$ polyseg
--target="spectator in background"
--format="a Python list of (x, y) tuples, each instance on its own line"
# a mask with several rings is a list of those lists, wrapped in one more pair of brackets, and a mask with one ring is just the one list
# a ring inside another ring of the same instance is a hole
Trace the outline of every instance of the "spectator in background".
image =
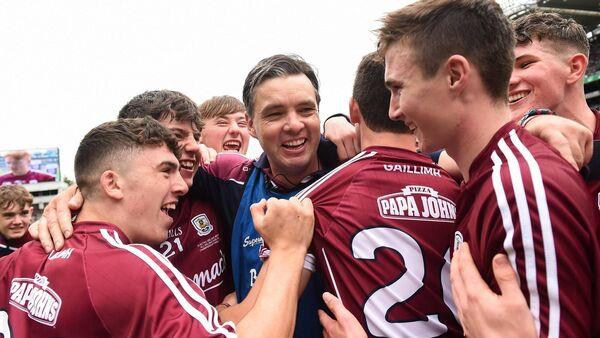
[(15, 184), (28, 184), (51, 181), (55, 181), (55, 177), (45, 173), (30, 170), (31, 156), (28, 152), (21, 150), (8, 152), (4, 157), (11, 172), (0, 176), (0, 185)]
[(200, 114), (205, 126), (201, 133), (201, 141), (207, 146), (214, 149), (219, 153), (224, 152), (236, 152), (242, 154), (246, 154), (249, 142), (249, 136), (247, 116), (245, 107), (243, 103), (234, 97), (226, 95), (213, 97), (200, 105), (199, 110)]
[(8, 255), (30, 240), (27, 230), (31, 220), (33, 196), (22, 186), (18, 185), (9, 185), (5, 186), (0, 186), (0, 257)]

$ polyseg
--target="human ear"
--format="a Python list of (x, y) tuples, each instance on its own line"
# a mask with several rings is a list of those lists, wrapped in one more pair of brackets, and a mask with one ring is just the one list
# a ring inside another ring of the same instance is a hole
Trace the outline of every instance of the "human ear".
[(358, 104), (354, 98), (350, 98), (349, 104), (349, 108), (350, 120), (354, 124), (362, 122), (360, 120), (361, 113)]
[(451, 55), (446, 61), (444, 67), (448, 81), (447, 80), (450, 90), (461, 92), (464, 89), (467, 83), (470, 76), (471, 70), (471, 66), (468, 60), (464, 56), (460, 55)]
[(257, 138), (257, 137), (254, 125), (254, 119), (248, 116), (248, 129), (249, 133), (252, 137)]
[(586, 69), (588, 64), (588, 60), (586, 56), (582, 53), (578, 53), (568, 58), (568, 62), (570, 69), (569, 74), (566, 81), (570, 84), (578, 82), (582, 79), (585, 74)]
[(117, 172), (111, 170), (107, 170), (101, 174), (100, 181), (100, 185), (101, 191), (109, 197), (120, 201), (123, 197), (123, 195), (121, 178)]

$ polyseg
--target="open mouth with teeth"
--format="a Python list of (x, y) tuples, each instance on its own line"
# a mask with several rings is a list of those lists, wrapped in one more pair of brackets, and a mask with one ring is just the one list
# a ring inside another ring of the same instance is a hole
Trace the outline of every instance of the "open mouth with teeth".
[(228, 140), (230, 141), (226, 141), (223, 145), (223, 150), (227, 152), (239, 152), (241, 148), (241, 142), (236, 140)]
[(524, 98), (529, 95), (530, 91), (520, 91), (513, 94), (509, 95), (509, 104), (514, 104), (520, 101)]
[(282, 146), (287, 149), (294, 150), (301, 148), (307, 141), (307, 139), (305, 138), (300, 138), (302, 139), (298, 139), (284, 142), (283, 144), (282, 142)]
[(191, 160), (184, 159), (180, 160), (180, 164), (181, 168), (188, 170), (194, 170), (195, 161)]
[(162, 205), (160, 210), (165, 214), (170, 217), (168, 213), (176, 209), (176, 202), (170, 202), (168, 203), (164, 203), (166, 204)]

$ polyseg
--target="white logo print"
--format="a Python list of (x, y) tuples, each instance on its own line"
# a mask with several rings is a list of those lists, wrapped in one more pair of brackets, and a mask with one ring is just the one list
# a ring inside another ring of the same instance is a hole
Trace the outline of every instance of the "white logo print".
[(36, 273), (33, 279), (29, 278), (14, 278), (11, 283), (10, 292), (10, 298), (9, 303), (19, 309), (27, 313), (30, 318), (42, 324), (50, 326), (54, 326), (57, 320), (62, 302), (57, 293), (48, 286), (50, 283), (47, 278)]
[(377, 200), (381, 217), (392, 219), (399, 219), (423, 221), (430, 221), (453, 222), (456, 218), (456, 207), (453, 201), (441, 195), (435, 190), (429, 187), (424, 186), (408, 185), (400, 192), (379, 197)]

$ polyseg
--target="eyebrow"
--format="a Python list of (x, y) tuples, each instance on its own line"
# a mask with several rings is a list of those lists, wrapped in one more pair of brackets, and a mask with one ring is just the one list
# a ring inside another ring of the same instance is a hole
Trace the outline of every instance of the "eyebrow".
[(160, 168), (164, 168), (165, 167), (170, 170), (177, 170), (179, 166), (179, 164), (175, 162), (171, 161), (163, 161), (156, 167)]

